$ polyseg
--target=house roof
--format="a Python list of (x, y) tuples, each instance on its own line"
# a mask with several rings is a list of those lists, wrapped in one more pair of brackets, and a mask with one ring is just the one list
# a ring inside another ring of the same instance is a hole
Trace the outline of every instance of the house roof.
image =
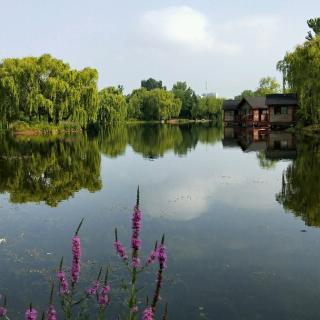
[(243, 97), (243, 98), (239, 104), (239, 106), (246, 102), (252, 107), (250, 108), (257, 109), (267, 109), (266, 100), (266, 98), (261, 96), (245, 96), (247, 97)]
[(297, 96), (296, 94), (291, 93), (289, 94), (270, 94), (266, 96), (266, 104), (269, 105), (298, 105), (298, 101)]
[(239, 102), (240, 101), (236, 100), (228, 99), (230, 100), (225, 100), (223, 104), (223, 110), (228, 111), (236, 110), (238, 107)]

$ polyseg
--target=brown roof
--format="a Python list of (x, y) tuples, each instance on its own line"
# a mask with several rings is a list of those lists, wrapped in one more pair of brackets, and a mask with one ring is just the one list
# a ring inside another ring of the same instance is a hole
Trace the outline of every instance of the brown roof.
[(231, 100), (224, 100), (223, 106), (223, 110), (228, 111), (236, 110), (238, 107), (239, 102), (238, 100), (234, 100), (230, 99)]
[(239, 104), (239, 106), (246, 102), (252, 107), (250, 108), (257, 109), (267, 109), (266, 101), (266, 97), (258, 96), (245, 96), (247, 97), (243, 97), (243, 98)]
[(298, 105), (298, 101), (297, 96), (296, 94), (291, 93), (289, 94), (270, 94), (266, 96), (266, 104), (269, 105)]

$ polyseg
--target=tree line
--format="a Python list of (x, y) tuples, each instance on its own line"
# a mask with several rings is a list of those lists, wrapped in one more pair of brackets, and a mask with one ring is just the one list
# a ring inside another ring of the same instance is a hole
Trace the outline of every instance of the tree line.
[(299, 113), (301, 120), (306, 124), (319, 124), (320, 120), (320, 82), (319, 78), (320, 70), (320, 18), (315, 18), (307, 21), (308, 26), (312, 30), (307, 32), (306, 40), (303, 44), (299, 45), (291, 52), (287, 52), (282, 60), (277, 63), (277, 69), (283, 73), (283, 83), (284, 91), (289, 92), (294, 92), (298, 94), (300, 106)]
[(242, 91), (240, 94), (234, 97), (235, 100), (240, 100), (244, 97), (253, 96), (265, 96), (268, 94), (273, 94), (280, 93), (281, 91), (281, 87), (274, 77), (265, 77), (260, 79), (258, 87), (254, 90), (247, 89)]
[(185, 82), (178, 82), (169, 90), (158, 80), (151, 78), (141, 81), (141, 87), (134, 90), (128, 95), (123, 94), (123, 86), (104, 88), (100, 91), (97, 86), (98, 76), (98, 71), (92, 68), (85, 68), (81, 70), (72, 69), (69, 64), (46, 54), (39, 57), (9, 58), (2, 60), (0, 64), (0, 105), (1, 127), (7, 127), (14, 122), (23, 121), (31, 123), (42, 122), (57, 125), (68, 122), (77, 124), (82, 128), (86, 128), (91, 125), (105, 126), (110, 123), (126, 121), (127, 119), (164, 121), (174, 118), (220, 120), (223, 99), (212, 96), (199, 97)]

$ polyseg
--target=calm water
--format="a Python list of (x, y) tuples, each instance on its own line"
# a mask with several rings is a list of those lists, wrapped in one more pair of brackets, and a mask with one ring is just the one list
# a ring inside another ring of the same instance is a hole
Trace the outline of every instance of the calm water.
[[(115, 127), (97, 137), (75, 136), (58, 139), (14, 139), (4, 135), (0, 136), (0, 292), (8, 295), (9, 305), (15, 310), (13, 319), (21, 319), (19, 312), (32, 300), (37, 307), (45, 306), (47, 302), (49, 277), (53, 275), (61, 256), (69, 257), (70, 237), (81, 218), (86, 216), (86, 221), (81, 231), (83, 247), (83, 283), (96, 276), (100, 266), (109, 263), (116, 269), (119, 261), (113, 252), (113, 230), (117, 225), (122, 242), (129, 242), (131, 208), (134, 204), (136, 185), (140, 185), (144, 220), (142, 237), (145, 252), (149, 253), (155, 241), (165, 231), (169, 250), (169, 265), (162, 297), (169, 303), (170, 319), (315, 319), (320, 317), (320, 205), (320, 143), (316, 140), (298, 137), (282, 132), (245, 131), (217, 128), (204, 125), (154, 126)], [(112, 275), (113, 287), (117, 286), (124, 274), (120, 272)], [(154, 275), (151, 271), (141, 280), (153, 284)], [(117, 298), (113, 296), (114, 302), (109, 312), (116, 315), (115, 307)], [(143, 294), (151, 296), (152, 290), (146, 288)]]

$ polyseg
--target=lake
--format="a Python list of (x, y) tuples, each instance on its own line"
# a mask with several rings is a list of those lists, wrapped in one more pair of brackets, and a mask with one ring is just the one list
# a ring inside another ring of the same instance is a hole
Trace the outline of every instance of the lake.
[[(112, 264), (111, 285), (117, 288), (125, 274), (120, 263), (113, 250), (114, 228), (118, 227), (119, 238), (129, 247), (130, 235), (130, 221), (137, 185), (141, 191), (141, 207), (144, 214), (142, 237), (144, 254), (149, 254), (156, 240), (165, 232), (169, 258), (165, 284), (161, 296), (169, 304), (169, 319), (315, 319), (320, 317), (320, 204), (320, 143), (318, 139), (295, 136), (291, 133), (250, 129), (219, 128), (205, 124), (187, 125), (133, 125), (113, 127), (98, 135), (80, 135), (51, 138), (15, 138), (4, 134), (0, 135), (0, 293), (7, 294), (12, 313), (11, 319), (21, 319), (21, 315), (31, 300), (38, 308), (46, 307), (49, 295), (49, 278), (54, 276), (61, 257), (65, 256), (65, 264), (70, 265), (70, 239), (81, 218), (86, 217), (81, 232), (83, 252), (82, 286), (86, 286), (97, 274), (101, 265)], [(140, 279), (145, 286), (142, 298), (152, 294), (155, 274), (150, 271)], [(113, 302), (110, 307), (111, 318), (117, 314), (116, 302), (122, 299), (122, 292), (114, 291)]]

